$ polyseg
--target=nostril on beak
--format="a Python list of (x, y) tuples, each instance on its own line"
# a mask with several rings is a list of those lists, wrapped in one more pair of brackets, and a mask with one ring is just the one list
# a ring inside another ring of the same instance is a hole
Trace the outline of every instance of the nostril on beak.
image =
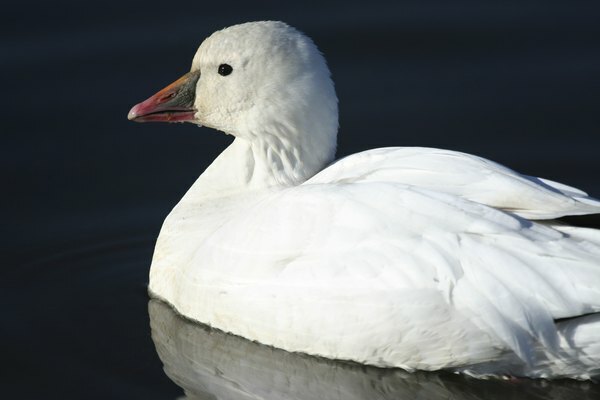
[(159, 101), (160, 103), (165, 102), (171, 99), (176, 96), (176, 92), (171, 92), (167, 94), (166, 94), (161, 97), (160, 97)]

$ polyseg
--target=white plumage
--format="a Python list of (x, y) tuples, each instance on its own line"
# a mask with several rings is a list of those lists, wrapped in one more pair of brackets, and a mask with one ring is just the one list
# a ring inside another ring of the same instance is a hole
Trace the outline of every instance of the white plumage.
[[(380, 366), (430, 370), (449, 369), (477, 375), (589, 378), (600, 373), (600, 317), (600, 268), (600, 233), (596, 230), (564, 226), (553, 220), (560, 216), (600, 213), (600, 203), (577, 189), (551, 181), (525, 176), (485, 159), (452, 151), (423, 148), (381, 148), (352, 155), (325, 167), (333, 159), (337, 129), (337, 101), (326, 64), (310, 39), (281, 22), (258, 22), (234, 26), (215, 33), (201, 44), (192, 66), (194, 94), (191, 117), (178, 119), (213, 127), (235, 136), (234, 142), (204, 172), (165, 221), (158, 240), (150, 273), (150, 290), (188, 317), (259, 342), (290, 350)], [(156, 96), (131, 109), (130, 119), (150, 120), (186, 110), (159, 103)], [(231, 74), (221, 74), (223, 63), (233, 68)]]

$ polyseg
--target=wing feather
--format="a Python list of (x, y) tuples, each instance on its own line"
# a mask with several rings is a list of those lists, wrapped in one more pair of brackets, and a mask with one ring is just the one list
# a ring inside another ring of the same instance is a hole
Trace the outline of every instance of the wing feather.
[[(200, 311), (197, 320), (215, 323), (219, 328), (283, 348), (380, 365), (393, 365), (408, 368), (436, 369), (495, 360), (508, 353), (525, 365), (533, 365), (539, 357), (536, 350), (540, 345), (550, 353), (558, 351), (559, 336), (553, 320), (600, 310), (600, 248), (595, 244), (571, 238), (563, 232), (460, 197), (403, 184), (366, 181), (359, 182), (303, 185), (273, 193), (247, 205), (245, 209), (222, 225), (197, 249), (189, 268), (178, 280), (178, 297), (189, 302), (178, 307), (186, 316)], [(227, 274), (223, 274), (222, 265), (227, 265)]]
[(355, 154), (340, 160), (313, 177), (306, 183), (346, 182), (373, 182), (377, 181), (409, 184), (454, 195), (497, 208), (506, 210), (529, 219), (552, 219), (564, 216), (600, 213), (600, 201), (590, 197), (583, 191), (563, 184), (540, 178), (520, 174), (499, 164), (483, 158), (459, 152), (439, 149), (412, 147), (391, 147), (371, 150)]

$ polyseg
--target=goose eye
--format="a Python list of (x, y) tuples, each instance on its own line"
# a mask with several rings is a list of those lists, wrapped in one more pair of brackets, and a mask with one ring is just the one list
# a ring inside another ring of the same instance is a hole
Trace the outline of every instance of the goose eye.
[(229, 75), (233, 71), (232, 67), (228, 64), (220, 64), (218, 68), (218, 73), (223, 76), (225, 76)]

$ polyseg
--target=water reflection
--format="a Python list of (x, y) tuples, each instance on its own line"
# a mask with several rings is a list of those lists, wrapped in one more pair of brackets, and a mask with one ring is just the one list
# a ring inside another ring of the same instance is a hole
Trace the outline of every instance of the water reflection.
[(331, 361), (271, 348), (191, 322), (179, 316), (166, 303), (151, 299), (148, 306), (153, 340), (167, 376), (185, 391), (185, 399), (332, 399), (429, 399), (487, 399), (600, 399), (600, 386), (589, 382), (524, 380), (518, 381), (479, 380), (452, 374), (426, 373), (408, 373), (401, 370), (389, 370)]

